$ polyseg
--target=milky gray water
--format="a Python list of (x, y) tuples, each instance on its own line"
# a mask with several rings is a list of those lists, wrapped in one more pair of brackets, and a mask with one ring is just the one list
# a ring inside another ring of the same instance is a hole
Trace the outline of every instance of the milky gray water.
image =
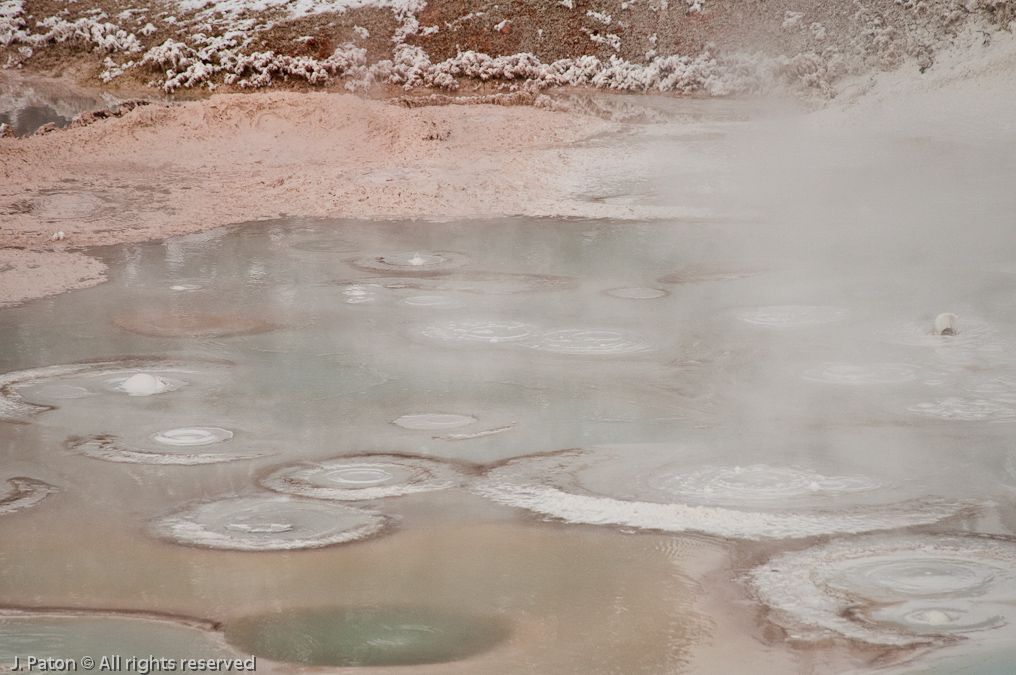
[[(794, 650), (804, 644), (837, 645), (836, 670), (861, 669), (874, 648), (908, 671), (966, 662), (978, 673), (995, 673), (1016, 644), (1016, 261), (1014, 139), (967, 110), (968, 126), (891, 109), (845, 121), (725, 102), (664, 105), (670, 122), (634, 128), (632, 139), (593, 139), (589, 149), (628, 153), (616, 170), (576, 180), (576, 197), (593, 202), (706, 207), (714, 218), (626, 222), (513, 218), (445, 223), (285, 219), (91, 252), (111, 264), (109, 283), (0, 311), (0, 452), (9, 494), (0, 506), (0, 602), (22, 610), (0, 617), (0, 662), (29, 652), (77, 659), (89, 650), (208, 658), (223, 653), (308, 665), (463, 667), (469, 672), (608, 673), (722, 672), (736, 666), (728, 646), (762, 670), (810, 672)], [(935, 335), (935, 316), (955, 313), (956, 335)]]

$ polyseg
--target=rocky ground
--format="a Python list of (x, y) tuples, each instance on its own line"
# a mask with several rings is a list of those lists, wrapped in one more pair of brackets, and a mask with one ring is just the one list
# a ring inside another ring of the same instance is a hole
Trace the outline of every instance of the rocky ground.
[(716, 95), (755, 93), (781, 87), (825, 97), (835, 96), (838, 82), (853, 75), (898, 68), (907, 62), (922, 71), (934, 66), (937, 53), (951, 44), (960, 32), (975, 28), (989, 41), (993, 32), (1008, 30), (1016, 12), (1016, 0), (481, 0), (313, 0), (240, 3), (235, 0), (96, 0), (74, 3), (51, 0), (0, 0), (0, 63), (3, 67), (72, 76), (96, 84), (171, 92), (248, 90), (269, 87), (367, 89), (386, 97), (393, 87), (459, 92), (575, 85), (631, 91), (653, 90)]

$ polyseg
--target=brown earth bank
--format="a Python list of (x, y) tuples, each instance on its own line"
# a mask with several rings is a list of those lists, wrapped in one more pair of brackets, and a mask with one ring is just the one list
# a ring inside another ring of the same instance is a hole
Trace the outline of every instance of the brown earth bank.
[(628, 90), (652, 90), (722, 94), (752, 92), (780, 86), (825, 97), (836, 95), (836, 82), (850, 75), (896, 68), (910, 61), (923, 70), (934, 66), (938, 51), (949, 46), (961, 31), (975, 25), (989, 41), (993, 31), (1008, 30), (1016, 12), (1016, 0), (448, 0), (386, 0), (343, 10), (343, 2), (316, 1), (313, 12), (298, 16), (293, 4), (280, 3), (257, 12), (233, 10), (212, 0), (194, 10), (172, 2), (141, 3), (136, 0), (94, 0), (70, 4), (53, 0), (10, 0), (0, 14), (0, 65), (51, 75), (70, 74), (90, 83), (173, 92), (219, 89), (223, 91), (264, 88), (361, 88), (382, 85), (452, 91), (484, 86), (516, 87), (527, 83), (540, 88), (565, 84)]

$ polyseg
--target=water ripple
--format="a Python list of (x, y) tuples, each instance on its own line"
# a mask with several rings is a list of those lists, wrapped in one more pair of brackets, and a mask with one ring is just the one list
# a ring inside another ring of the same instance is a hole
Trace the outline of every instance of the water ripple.
[(825, 306), (787, 305), (764, 307), (739, 313), (736, 318), (748, 323), (772, 327), (797, 327), (841, 321), (847, 317), (847, 311), (841, 308)]
[(522, 322), (499, 320), (466, 320), (444, 322), (420, 327), (415, 330), (415, 334), (429, 339), (449, 342), (470, 343), (483, 343), (494, 344), (519, 341), (528, 337), (538, 329), (534, 325)]
[(808, 380), (833, 384), (847, 385), (896, 384), (915, 380), (917, 376), (917, 369), (909, 365), (887, 363), (864, 366), (842, 363), (827, 363), (818, 368), (805, 372), (803, 377)]
[(650, 351), (655, 348), (649, 340), (626, 332), (598, 329), (563, 329), (546, 333), (524, 343), (524, 346), (540, 351), (574, 355), (604, 355), (623, 354)]

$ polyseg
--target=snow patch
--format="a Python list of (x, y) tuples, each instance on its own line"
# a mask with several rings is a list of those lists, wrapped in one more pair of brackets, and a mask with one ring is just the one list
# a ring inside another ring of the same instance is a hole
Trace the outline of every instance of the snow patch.
[(592, 42), (605, 45), (612, 47), (615, 51), (619, 51), (621, 46), (620, 36), (613, 34), (609, 34), (600, 35), (599, 33), (585, 29), (580, 29), (587, 34)]

